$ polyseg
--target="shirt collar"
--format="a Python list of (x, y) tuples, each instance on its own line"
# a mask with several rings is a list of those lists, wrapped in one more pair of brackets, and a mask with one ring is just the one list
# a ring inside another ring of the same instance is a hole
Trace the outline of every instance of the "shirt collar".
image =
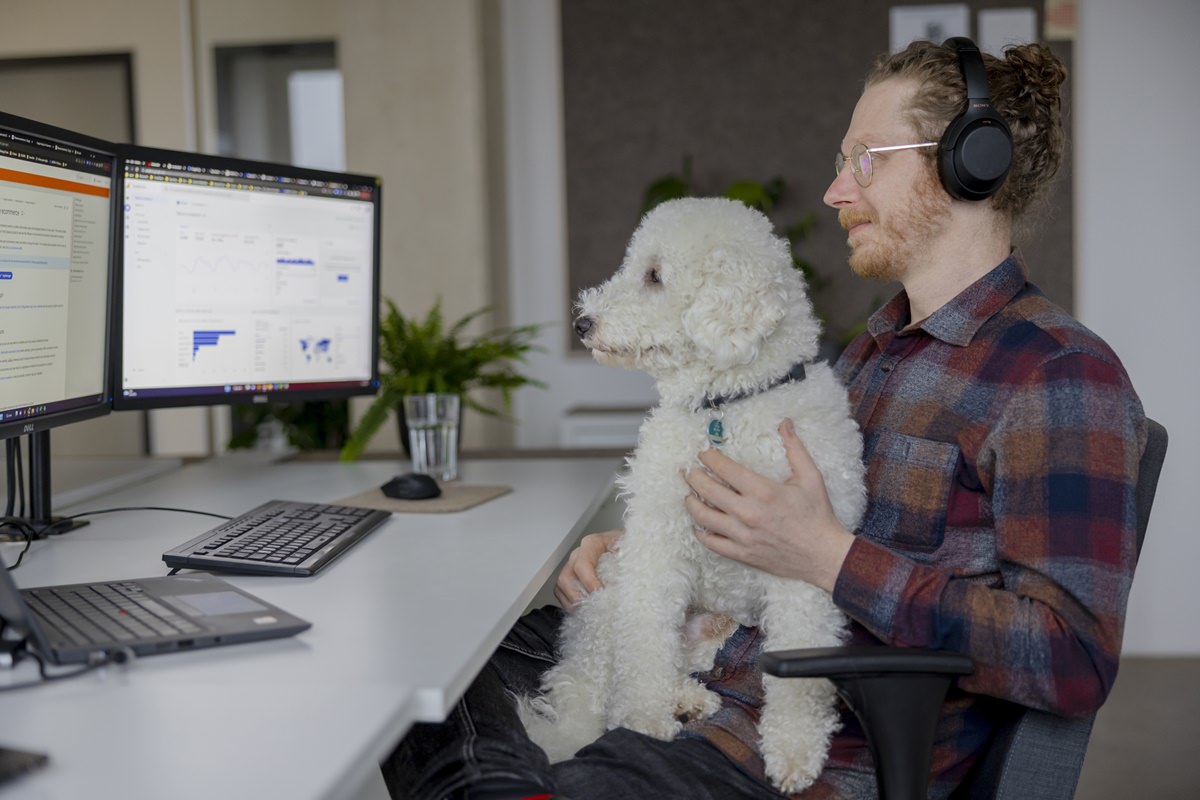
[[(1015, 253), (921, 322), (918, 328), (943, 341), (956, 346), (966, 346), (986, 321), (1008, 304), (1027, 285), (1027, 271), (1020, 255)], [(882, 348), (884, 339), (895, 333), (906, 324), (909, 317), (909, 302), (906, 292), (902, 290), (868, 320), (868, 331)]]

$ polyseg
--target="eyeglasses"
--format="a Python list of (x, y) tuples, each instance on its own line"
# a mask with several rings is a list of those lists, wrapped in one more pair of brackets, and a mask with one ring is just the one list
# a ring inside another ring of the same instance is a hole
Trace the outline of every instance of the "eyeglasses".
[(877, 153), (938, 146), (936, 141), (924, 143), (869, 148), (861, 143), (854, 145), (848, 158), (839, 151), (835, 157), (835, 175), (839, 176), (848, 162), (851, 166), (856, 181), (862, 188), (869, 186), (873, 173), (873, 156)]

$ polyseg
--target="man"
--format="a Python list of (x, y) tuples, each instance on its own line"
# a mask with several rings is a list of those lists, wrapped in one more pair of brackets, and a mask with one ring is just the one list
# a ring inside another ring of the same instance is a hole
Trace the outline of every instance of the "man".
[[(1014, 226), (1045, 191), (1062, 158), (1060, 87), (1066, 73), (1050, 51), (1034, 44), (1008, 50), (1003, 60), (984, 56), (993, 103), (1012, 131), (1012, 167), (997, 190), (980, 199), (962, 199), (939, 177), (936, 142), (965, 104), (962, 67), (955, 49), (923, 42), (882, 60), (871, 73), (840, 147), (837, 176), (824, 197), (848, 232), (851, 268), (865, 278), (899, 281), (904, 290), (871, 318), (868, 331), (850, 345), (837, 364), (864, 437), (869, 505), (859, 531), (846, 531), (832, 514), (821, 477), (787, 423), (779, 429), (793, 472), (784, 484), (765, 479), (711, 449), (687, 478), (694, 493), (687, 501), (699, 541), (720, 555), (825, 588), (853, 622), (855, 640), (958, 650), (973, 656), (978, 667), (949, 692), (936, 737), (930, 796), (944, 797), (960, 782), (990, 733), (1000, 699), (1066, 715), (1091, 713), (1104, 701), (1115, 676), (1135, 547), (1134, 485), (1145, 436), (1143, 410), (1119, 361), (1104, 343), (1031, 286), (1012, 246)], [(705, 682), (725, 700), (713, 718), (688, 722), (679, 738), (665, 743), (618, 728), (553, 769), (523, 735), (503, 690), (530, 691), (552, 656), (557, 617), (544, 612), (523, 619), (466, 697), (454, 722), (412, 735), (383, 767), (390, 787), (401, 797), (412, 778), (402, 765), (430, 757), (419, 796), (518, 797), (549, 791), (573, 798), (667, 797), (776, 798), (755, 748), (755, 725), (762, 694), (757, 630), (741, 628), (727, 640)], [(822, 775), (800, 798), (875, 797), (873, 766), (857, 723), (847, 715)], [(559, 577), (555, 593), (566, 609), (599, 586), (594, 567), (602, 552), (619, 544), (620, 531), (586, 536)], [(498, 793), (476, 794), (477, 776)]]

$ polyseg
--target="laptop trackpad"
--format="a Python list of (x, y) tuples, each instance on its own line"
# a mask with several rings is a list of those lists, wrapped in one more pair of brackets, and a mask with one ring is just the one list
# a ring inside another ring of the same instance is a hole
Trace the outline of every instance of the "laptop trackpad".
[(232, 591), (215, 591), (181, 595), (167, 595), (160, 598), (173, 604), (196, 616), (215, 616), (266, 611), (267, 607), (242, 594)]

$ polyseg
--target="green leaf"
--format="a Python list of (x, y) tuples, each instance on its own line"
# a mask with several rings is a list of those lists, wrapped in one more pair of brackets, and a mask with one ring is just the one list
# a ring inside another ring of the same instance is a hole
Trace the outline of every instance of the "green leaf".
[(725, 190), (724, 197), (740, 201), (750, 207), (761, 211), (765, 214), (770, 212), (782, 197), (784, 186), (784, 181), (777, 177), (765, 183), (748, 180), (735, 181)]
[(395, 409), (404, 393), (397, 390), (393, 387), (383, 386), (342, 448), (339, 456), (341, 461), (353, 461), (359, 458), (370, 440), (380, 428), (390, 412)]

